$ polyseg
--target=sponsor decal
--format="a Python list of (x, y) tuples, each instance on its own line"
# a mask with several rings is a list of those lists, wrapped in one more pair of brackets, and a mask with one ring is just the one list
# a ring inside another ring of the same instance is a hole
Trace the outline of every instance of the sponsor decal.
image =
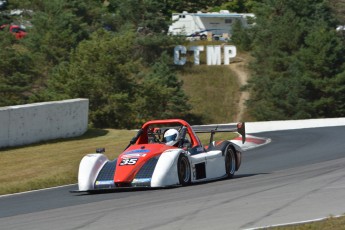
[(126, 159), (122, 159), (122, 160), (119, 165), (119, 166), (130, 165), (135, 165), (137, 163), (138, 159), (139, 158), (124, 158)]
[(95, 185), (110, 185), (114, 184), (114, 181), (110, 180), (105, 180), (107, 181), (97, 181), (96, 180)]
[(146, 155), (147, 154), (143, 154), (137, 153), (139, 154), (133, 153), (131, 154), (126, 154), (121, 156), (121, 158), (125, 158), (138, 157), (145, 157)]
[(133, 150), (125, 152), (123, 154), (121, 157), (122, 159), (134, 157), (144, 157), (148, 154), (145, 154), (151, 151), (147, 149), (135, 149), (137, 150)]
[(132, 150), (124, 153), (127, 153), (125, 154), (139, 153), (146, 153), (151, 151), (148, 149), (135, 149), (137, 150)]
[(146, 183), (151, 181), (151, 178), (138, 178), (140, 179), (135, 179), (131, 182), (134, 183)]

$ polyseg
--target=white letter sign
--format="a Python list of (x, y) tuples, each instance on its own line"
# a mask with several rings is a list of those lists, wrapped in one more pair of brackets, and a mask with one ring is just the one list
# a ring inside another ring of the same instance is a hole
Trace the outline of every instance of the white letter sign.
[(226, 45), (225, 47), (224, 45), (224, 63), (225, 65), (229, 65), (230, 63), (230, 58), (232, 58), (236, 57), (237, 53), (237, 50), (235, 46), (230, 45)]
[(184, 65), (186, 62), (186, 57), (184, 57), (180, 59), (180, 51), (182, 54), (186, 54), (187, 50), (186, 51), (186, 47), (179, 45), (174, 48), (174, 64), (179, 65)]
[[(222, 56), (221, 47), (223, 46), (217, 45), (210, 45), (206, 47), (206, 61), (207, 65), (221, 65), (222, 63)], [(187, 61), (187, 49), (185, 46), (179, 45), (174, 48), (174, 64), (179, 65), (185, 65)], [(235, 46), (231, 45), (224, 45), (224, 51), (223, 56), (225, 65), (229, 65), (230, 64), (230, 60), (231, 58), (235, 58), (237, 54), (237, 50)], [(196, 65), (200, 65), (200, 52), (204, 50), (204, 46), (192, 46), (188, 48), (188, 51), (192, 51), (194, 55), (194, 64)], [(186, 56), (181, 57), (182, 54)]]
[(219, 45), (215, 45), (217, 46), (207, 46), (207, 65), (221, 65), (221, 46)]
[(191, 46), (189, 49), (189, 50), (194, 52), (194, 63), (195, 65), (199, 65), (200, 63), (200, 51), (204, 51), (204, 47), (202, 46)]

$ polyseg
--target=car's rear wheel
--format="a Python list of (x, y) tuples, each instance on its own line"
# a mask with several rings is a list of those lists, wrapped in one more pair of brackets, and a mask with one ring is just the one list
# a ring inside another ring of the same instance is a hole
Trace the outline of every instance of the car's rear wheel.
[(225, 165), (226, 173), (228, 178), (232, 178), (234, 176), (236, 169), (236, 161), (234, 149), (232, 148), (231, 144), (228, 144), (225, 149)]
[(177, 167), (179, 182), (182, 186), (184, 186), (190, 184), (191, 180), (191, 170), (189, 161), (186, 155), (184, 154), (180, 154), (179, 159), (178, 157)]

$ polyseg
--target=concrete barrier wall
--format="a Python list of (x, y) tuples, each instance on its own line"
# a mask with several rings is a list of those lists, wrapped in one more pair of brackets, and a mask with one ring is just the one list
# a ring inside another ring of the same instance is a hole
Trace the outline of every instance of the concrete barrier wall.
[(70, 100), (56, 101), (14, 106), (4, 107), (0, 108), (0, 147), (17, 146), (34, 143), (42, 141), (60, 138), (65, 138), (79, 136), (87, 131), (88, 123), (88, 111), (89, 103), (88, 99), (72, 99)]
[(341, 126), (345, 126), (345, 117), (340, 117), (342, 118), (332, 118), (314, 119), (294, 120), (274, 121), (252, 122), (246, 122), (246, 132), (249, 133), (255, 133), (271, 131), (288, 130), (298, 129), (313, 128), (328, 127)]

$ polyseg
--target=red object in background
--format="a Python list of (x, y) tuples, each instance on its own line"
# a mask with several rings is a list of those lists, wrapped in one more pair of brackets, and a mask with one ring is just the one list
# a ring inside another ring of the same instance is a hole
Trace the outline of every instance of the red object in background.
[[(15, 25), (10, 25), (9, 28), (10, 33), (14, 34), (16, 38), (16, 39), (20, 39), (24, 38), (27, 34), (27, 32), (23, 29), (19, 27), (21, 26)], [(6, 24), (0, 26), (0, 30), (4, 30), (8, 25)]]
[(24, 38), (27, 34), (27, 32), (23, 29), (16, 25), (11, 25), (10, 28), (10, 32), (14, 34), (15, 34), (16, 39), (20, 39)]

